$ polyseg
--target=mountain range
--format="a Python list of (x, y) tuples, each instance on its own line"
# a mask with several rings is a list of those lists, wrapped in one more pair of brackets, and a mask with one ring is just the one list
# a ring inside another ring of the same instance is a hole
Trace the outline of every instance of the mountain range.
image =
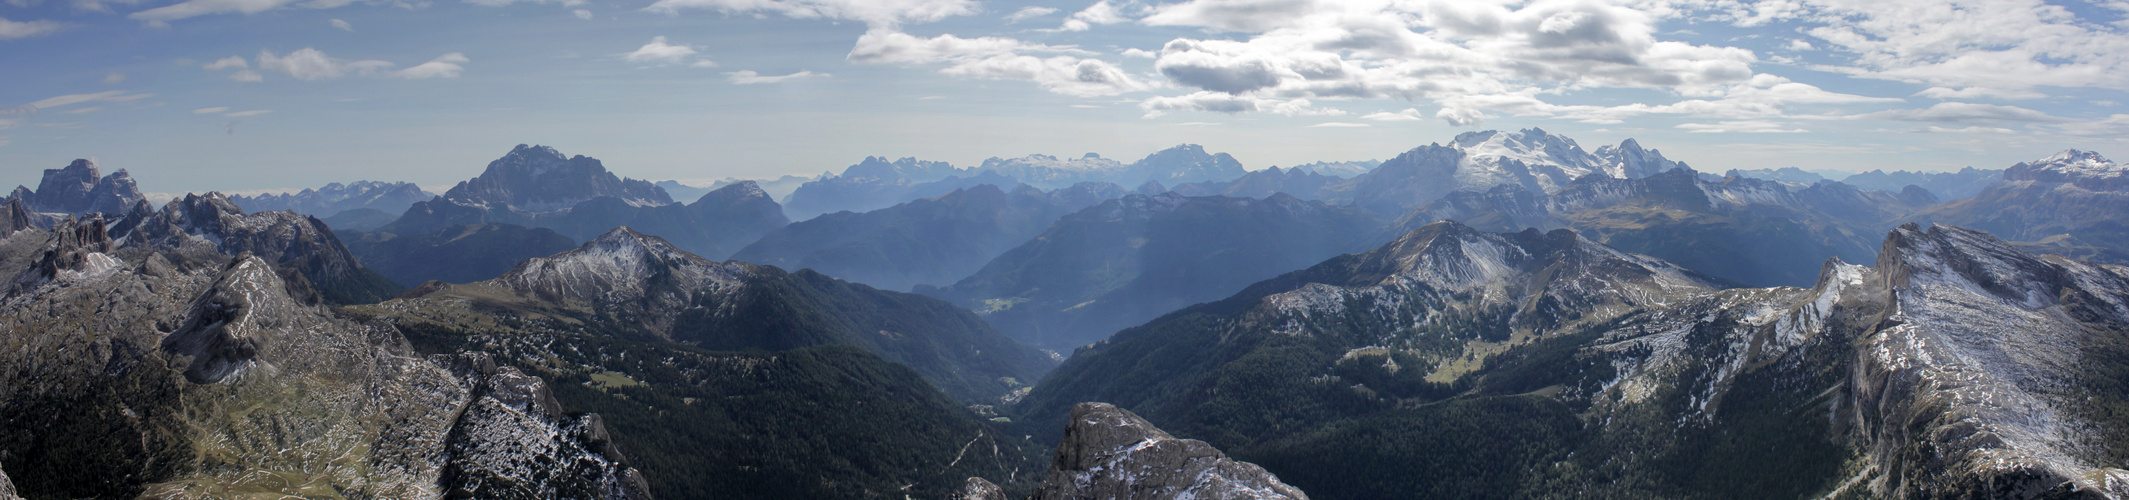
[(737, 260), (794, 269), (812, 269), (832, 276), (885, 289), (906, 291), (915, 286), (946, 284), (970, 275), (986, 262), (1034, 237), (1061, 216), (1124, 194), (1122, 188), (1110, 184), (1090, 182), (1046, 192), (1022, 184), (1009, 193), (993, 185), (985, 184), (865, 213), (839, 212), (784, 226), (765, 235), (732, 256)]
[(2122, 326), (2129, 316), (2129, 269), (2033, 255), (1987, 234), (1953, 227), (1905, 225), (1890, 232), (1873, 267), (1828, 260), (1813, 288), (1734, 288), (1663, 261), (1613, 250), (1567, 231), (1490, 234), (1446, 221), (1422, 227), (1375, 251), (1341, 257), (1254, 286), (1228, 299), (1188, 308), (1079, 351), (1022, 403), (1033, 432), (1054, 432), (1053, 416), (1076, 401), (1111, 401), (1181, 434), (1202, 438), (1321, 498), (1377, 498), (1390, 495), (1497, 497), (1938, 497), (1987, 492), (2000, 497), (2120, 496), (2118, 417)]
[(1059, 219), (1032, 240), (1003, 253), (966, 278), (942, 288), (918, 290), (977, 311), (1003, 331), (1033, 345), (1065, 351), (1184, 306), (1230, 294), (1251, 282), (1325, 258), (1371, 246), (1382, 221), (1353, 207), (1337, 207), (1280, 194), (1265, 199), (1187, 196), (1168, 192), (1157, 196), (1131, 195), (1101, 203)]
[(395, 182), (358, 181), (350, 184), (331, 183), (319, 188), (290, 193), (229, 196), (230, 201), (247, 211), (254, 212), (289, 210), (299, 214), (330, 218), (351, 211), (372, 211), (396, 217), (415, 203), (426, 201), (435, 197), (411, 183)]
[(551, 229), (576, 241), (586, 241), (618, 226), (630, 226), (665, 238), (693, 252), (721, 259), (767, 232), (788, 223), (781, 207), (753, 183), (740, 183), (710, 191), (688, 205), (675, 204), (663, 190), (646, 181), (621, 178), (607, 171), (599, 160), (583, 156), (567, 157), (550, 147), (521, 145), (491, 163), (480, 176), (464, 181), (437, 198), (413, 204), (401, 217), (377, 230), (402, 235), (429, 234), (457, 225), (498, 223)]

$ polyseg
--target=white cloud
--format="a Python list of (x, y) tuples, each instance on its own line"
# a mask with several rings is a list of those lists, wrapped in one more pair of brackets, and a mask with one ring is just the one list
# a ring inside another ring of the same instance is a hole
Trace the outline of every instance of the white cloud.
[(1398, 112), (1379, 112), (1361, 116), (1362, 119), (1378, 121), (1419, 121), (1424, 119), (1420, 111), (1413, 108), (1408, 108)]
[(187, 0), (179, 3), (131, 13), (128, 18), (155, 24), (209, 14), (234, 13), (252, 14), (282, 7), (293, 3), (297, 0)]
[(102, 80), (105, 85), (114, 85), (123, 82), (127, 77), (121, 73), (108, 73)]
[(2027, 90), (2004, 90), (1979, 87), (1968, 87), (1954, 90), (1946, 87), (1931, 87), (1915, 94), (1913, 96), (1947, 100), (1952, 99), (2037, 99), (2046, 97), (2046, 94)]
[(832, 76), (826, 73), (814, 73), (810, 71), (802, 70), (791, 74), (772, 76), (765, 76), (751, 70), (742, 70), (740, 71), (726, 73), (730, 83), (743, 85), (750, 84), (768, 84), (779, 83), (789, 80), (811, 78), (825, 78)]
[(67, 25), (57, 22), (44, 20), (24, 21), (16, 21), (0, 18), (0, 40), (11, 40), (52, 34), (65, 29)]
[(1363, 123), (1343, 122), (1325, 122), (1307, 126), (1307, 128), (1349, 128), (1370, 127), (1371, 125)]
[(1247, 112), (1267, 112), (1289, 116), (1336, 116), (1346, 114), (1342, 110), (1315, 107), (1308, 99), (1277, 100), (1206, 91), (1201, 91), (1182, 96), (1149, 98), (1141, 102), (1140, 106), (1147, 118), (1160, 116), (1173, 111), (1201, 111), (1233, 114)]
[(229, 56), (204, 65), (204, 69), (211, 70), (218, 70), (234, 68), (243, 68), (247, 69), (250, 67), (247, 60), (239, 56)]
[(224, 116), (233, 117), (247, 117), (261, 115), (273, 112), (272, 110), (251, 110), (249, 111), (245, 111), (228, 113)]
[(1126, 48), (1121, 53), (1123, 56), (1132, 58), (1155, 59), (1159, 57), (1159, 53), (1136, 48)]
[(278, 56), (269, 51), (262, 50), (257, 57), (257, 67), (263, 71), (279, 71), (301, 80), (335, 79), (350, 75), (371, 76), (391, 67), (392, 63), (380, 60), (367, 60), (349, 61), (330, 57), (321, 51), (311, 48), (305, 48), (291, 52), (284, 56)]
[(979, 10), (976, 0), (659, 0), (642, 10), (672, 15), (688, 9), (707, 9), (730, 13), (775, 13), (794, 18), (805, 19), (818, 18), (836, 20), (857, 20), (877, 28), (890, 28), (909, 22), (930, 22), (953, 16), (974, 14)]
[(345, 31), (352, 32), (354, 31), (351, 24), (346, 21), (339, 19), (331, 19), (329, 22), (332, 27)]
[(944, 64), (940, 72), (949, 75), (980, 79), (1017, 80), (1034, 82), (1053, 92), (1078, 96), (1110, 95), (1144, 89), (1149, 87), (1110, 62), (1081, 57), (1090, 53), (1073, 47), (1036, 44), (1000, 37), (961, 38), (950, 34), (929, 38), (921, 38), (897, 31), (874, 29), (860, 37), (847, 59), (855, 63), (921, 65)]
[(1787, 49), (1794, 51), (1809, 51), (1816, 50), (1816, 47), (1808, 41), (1800, 39), (1791, 39), (1787, 45)]
[(1047, 7), (1035, 6), (1028, 6), (1020, 9), (1004, 17), (1008, 23), (1014, 23), (1028, 19), (1047, 16), (1056, 13), (1059, 9)]
[(214, 114), (223, 113), (229, 111), (231, 108), (223, 106), (201, 108), (191, 111), (195, 114)]
[(263, 75), (255, 71), (246, 69), (238, 71), (231, 74), (227, 77), (230, 81), (253, 83), (263, 81)]
[(1945, 123), (1986, 122), (2064, 122), (2069, 120), (2053, 116), (2046, 113), (2021, 107), (1989, 104), (1957, 102), (1941, 102), (1925, 109), (1897, 109), (1859, 115), (1858, 118)]
[[(150, 97), (154, 94), (128, 94), (124, 91), (114, 90), (94, 93), (62, 95), (40, 100), (26, 105), (27, 113), (33, 113), (39, 110), (57, 108), (77, 104), (99, 102), (129, 102)], [(0, 114), (24, 114), (21, 112), (5, 112), (0, 109)]]
[(447, 78), (456, 78), (460, 76), (463, 70), (463, 64), (471, 61), (461, 53), (454, 52), (445, 54), (431, 61), (395, 72), (393, 76), (408, 79)]
[(1108, 0), (1100, 0), (1088, 7), (1069, 16), (1056, 30), (1063, 31), (1086, 31), (1093, 25), (1112, 24), (1130, 21), (1130, 17)]
[(1817, 45), (1843, 53), (1849, 61), (1823, 68), (1860, 77), (1902, 81), (1949, 88), (1970, 87), (2017, 90), (2048, 86), (2129, 89), (2129, 31), (2092, 22), (2064, 7), (2041, 0), (2004, 0), (1980, 2), (1937, 0), (1869, 1), (1818, 0), (1765, 17), (1802, 23), (1804, 33), (1824, 42)]
[(1725, 121), (1712, 124), (1696, 123), (1677, 124), (1676, 128), (1688, 130), (1693, 133), (1804, 133), (1810, 130), (1799, 128), (1784, 128), (1788, 125), (1770, 121), (1758, 120), (1745, 120), (1741, 121)]
[(574, 16), (584, 20), (592, 20), (594, 16), (591, 11), (583, 9), (576, 9), (571, 12)]
[(665, 36), (655, 36), (651, 42), (630, 53), (622, 55), (624, 59), (631, 62), (666, 64), (675, 64), (682, 63), (696, 56), (698, 52), (695, 48), (684, 45), (671, 44)]
[(573, 7), (584, 6), (589, 4), (587, 0), (464, 0), (470, 3), (483, 6), (496, 7), (506, 6), (517, 3), (558, 4), (567, 7)]

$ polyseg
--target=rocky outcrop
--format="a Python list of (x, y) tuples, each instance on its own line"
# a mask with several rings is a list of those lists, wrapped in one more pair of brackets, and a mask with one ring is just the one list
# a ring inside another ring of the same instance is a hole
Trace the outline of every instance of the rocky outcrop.
[(328, 227), (315, 217), (283, 211), (247, 214), (219, 193), (190, 194), (155, 211), (142, 201), (110, 228), (111, 238), (122, 246), (164, 252), (174, 258), (199, 255), (253, 254), (279, 268), (296, 271), (314, 286), (324, 300), (338, 304), (375, 302), (396, 295), (403, 288), (363, 266)]
[(34, 191), (18, 186), (12, 196), (33, 210), (40, 212), (76, 215), (91, 213), (122, 214), (144, 198), (135, 181), (122, 169), (108, 176), (101, 175), (95, 163), (85, 159), (77, 159), (66, 168), (45, 170), (38, 188)]
[(1259, 466), (1233, 460), (1203, 441), (1175, 438), (1134, 414), (1105, 403), (1082, 403), (1071, 409), (1071, 422), (1057, 448), (1053, 465), (1038, 498), (1045, 500), (1114, 499), (1166, 500), (1171, 499), (1275, 499), (1306, 500), (1307, 494), (1286, 484)]
[(985, 479), (978, 477), (972, 477), (967, 480), (962, 489), (954, 495), (953, 500), (1008, 500), (1007, 496), (1003, 489)]
[(673, 202), (666, 193), (649, 182), (618, 177), (608, 171), (599, 160), (581, 155), (568, 157), (551, 147), (520, 144), (504, 156), (490, 163), (480, 176), (458, 184), (444, 194), (443, 199), (470, 205), (494, 207), (506, 206), (528, 211), (548, 211), (567, 208), (584, 201), (603, 196), (617, 197), (632, 204), (667, 205)]
[[(447, 497), (512, 498), (649, 499), (643, 477), (626, 465), (626, 458), (613, 443), (598, 415), (567, 416), (543, 380), (502, 365), (482, 353), (432, 357), (465, 384), (471, 398), (444, 444), (449, 458), (439, 479)], [(547, 478), (543, 481), (524, 481), (523, 478)]]
[[(4, 471), (0, 471), (0, 500), (21, 500), (13, 484), (6, 475)], [(971, 482), (980, 481), (980, 479), (972, 479)], [(1003, 499), (1002, 492), (1000, 493), (999, 500)], [(981, 500), (991, 500), (986, 497)], [(971, 500), (976, 500), (976, 498), (971, 498)]]
[(354, 496), (380, 498), (436, 498), (459, 484), (444, 482), (447, 472), (529, 464), (509, 471), (516, 487), (537, 493), (523, 498), (641, 498), (641, 487), (617, 450), (603, 447), (596, 418), (563, 416), (555, 407), (511, 406), (545, 390), (542, 381), (506, 369), (464, 370), (453, 359), (425, 359), (389, 324), (345, 320), (310, 298), (303, 275), (277, 268), (258, 254), (225, 255), (212, 245), (123, 244), (95, 236), (103, 221), (93, 218), (51, 230), (24, 230), (6, 238), (9, 249), (28, 239), (46, 249), (42, 265), (25, 270), (0, 306), (0, 422), (0, 466), (12, 472), (21, 491), (32, 497), (228, 498), (250, 496)]

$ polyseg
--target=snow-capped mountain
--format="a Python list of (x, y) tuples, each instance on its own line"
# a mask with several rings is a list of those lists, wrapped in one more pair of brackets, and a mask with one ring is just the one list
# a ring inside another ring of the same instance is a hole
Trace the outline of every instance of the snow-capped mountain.
[(1975, 228), (2029, 246), (2040, 252), (2070, 255), (2107, 263), (2129, 263), (2129, 229), (2121, 225), (2122, 214), (2129, 213), (2129, 167), (2112, 161), (2096, 153), (2071, 149), (2036, 161), (2018, 163), (2004, 171), (2002, 178), (1971, 197), (1953, 200), (1915, 215), (1915, 221), (1940, 222)]
[(430, 200), (434, 195), (424, 191), (412, 183), (400, 182), (357, 181), (349, 184), (331, 183), (320, 188), (306, 189), (293, 193), (282, 193), (229, 196), (230, 201), (250, 212), (290, 210), (305, 215), (328, 217), (350, 210), (369, 209), (397, 216), (414, 203)]
[(1513, 132), (1485, 131), (1460, 134), (1447, 145), (1435, 144), (1412, 149), (1390, 160), (1366, 174), (1349, 181), (1350, 193), (1337, 199), (1372, 209), (1395, 213), (1417, 207), (1457, 191), (1485, 191), (1501, 185), (1516, 185), (1535, 193), (1552, 193), (1583, 177), (1597, 175), (1620, 179), (1636, 179), (1686, 166), (1682, 163), (1666, 159), (1656, 150), (1645, 149), (1630, 138), (1617, 147), (1606, 146), (1593, 153), (1585, 151), (1571, 139), (1533, 128)]

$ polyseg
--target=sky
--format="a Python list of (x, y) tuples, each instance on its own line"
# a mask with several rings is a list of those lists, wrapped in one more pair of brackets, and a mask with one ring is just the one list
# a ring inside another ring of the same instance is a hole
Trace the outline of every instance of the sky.
[(1704, 171), (1789, 167), (1854, 171), (2001, 168), (2073, 147), (2129, 159), (2129, 0), (1985, 1), (1903, 0), (1176, 0), (0, 0), (0, 183), (35, 185), (42, 171), (89, 157), (108, 171), (124, 168), (150, 192), (278, 190), (358, 180), (404, 181), (439, 187), (465, 180), (521, 142), (598, 158), (619, 175), (642, 179), (765, 178), (839, 171), (867, 156), (914, 157), (972, 167), (986, 158), (1094, 153), (1128, 162), (1182, 142), (1230, 153), (1250, 168), (1384, 158), (1471, 130), (1540, 128), (1576, 139), (1586, 150), (1630, 138)]

